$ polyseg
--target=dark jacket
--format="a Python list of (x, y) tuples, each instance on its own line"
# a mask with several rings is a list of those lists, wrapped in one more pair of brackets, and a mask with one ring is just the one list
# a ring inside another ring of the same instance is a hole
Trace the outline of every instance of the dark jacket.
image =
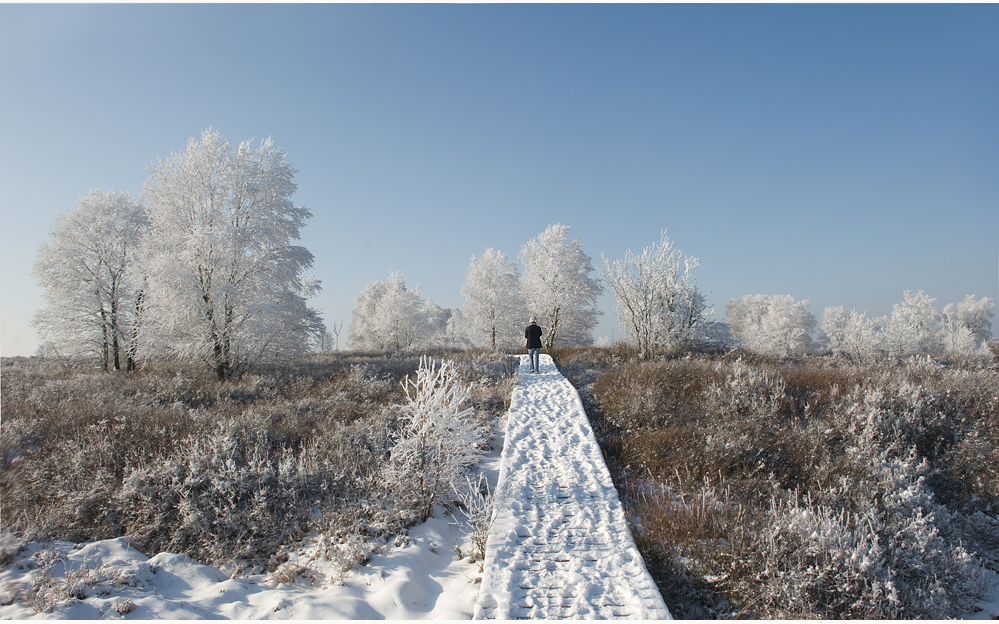
[(535, 348), (542, 349), (541, 335), (542, 337), (542, 330), (537, 324), (530, 324), (525, 331), (525, 337), (527, 340), (527, 349)]

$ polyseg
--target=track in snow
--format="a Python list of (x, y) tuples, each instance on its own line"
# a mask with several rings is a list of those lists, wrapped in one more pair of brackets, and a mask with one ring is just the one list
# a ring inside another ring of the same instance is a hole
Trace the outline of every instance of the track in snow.
[(494, 519), (487, 546), (482, 585), (475, 611), (475, 619), (596, 618), (672, 619), (632, 539), (615, 489), (577, 392), (558, 371), (549, 355), (541, 355), (541, 375), (530, 374), (527, 356), (521, 356), (518, 384), (513, 391), (496, 495)]

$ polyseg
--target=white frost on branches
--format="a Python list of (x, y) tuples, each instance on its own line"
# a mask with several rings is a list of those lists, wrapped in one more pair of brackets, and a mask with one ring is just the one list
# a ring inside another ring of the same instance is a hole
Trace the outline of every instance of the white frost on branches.
[(643, 248), (641, 255), (636, 255), (628, 250), (623, 261), (619, 259), (612, 264), (604, 257), (601, 273), (603, 279), (615, 294), (617, 315), (620, 324), (646, 358), (659, 351), (669, 351), (697, 342), (709, 321), (712, 312), (691, 275), (692, 270), (700, 265), (700, 259), (691, 256), (683, 257), (683, 252), (674, 248), (664, 229), (658, 244)]
[(732, 335), (740, 341), (746, 350), (766, 355), (789, 356), (805, 355), (811, 347), (811, 334), (816, 324), (816, 319), (807, 309), (809, 302), (805, 300), (798, 302), (790, 295), (747, 295), (737, 299), (730, 300), (726, 309), (726, 321), (730, 327)]
[(515, 262), (507, 262), (506, 255), (489, 247), (480, 258), (472, 256), (461, 292), (465, 299), (465, 305), (462, 311), (466, 332), (475, 344), (490, 346), (493, 350), (513, 347), (523, 342), (522, 330), (527, 313), (520, 291), (520, 275)]
[(313, 265), (313, 255), (304, 247), (292, 245), (311, 213), (290, 201), (296, 187), (292, 180), (295, 172), (269, 137), (255, 149), (246, 141), (234, 149), (220, 133), (209, 129), (203, 132), (200, 141), (190, 140), (185, 151), (152, 165), (143, 191), (150, 207), (151, 228), (145, 243), (143, 267), (149, 278), (149, 313), (158, 331), (159, 347), (182, 357), (198, 357), (207, 362), (221, 379), (250, 359), (274, 357), (303, 352), (325, 329), (317, 312), (305, 304), (320, 289), (318, 281), (301, 273)]
[(991, 320), (995, 303), (989, 298), (976, 299), (973, 295), (967, 295), (963, 301), (946, 305), (942, 312), (934, 307), (935, 300), (920, 292), (905, 291), (903, 301), (895, 305), (891, 316), (870, 318), (853, 311), (847, 316), (842, 307), (826, 308), (823, 315), (822, 329), (827, 339), (827, 348), (833, 353), (846, 355), (859, 363), (869, 362), (880, 357), (901, 357), (920, 353), (935, 354), (942, 353), (960, 365), (975, 359), (989, 360), (993, 356), (986, 345), (991, 338)]
[(33, 325), (56, 352), (71, 354), (90, 353), (96, 355), (104, 371), (134, 368), (143, 308), (143, 278), (135, 272), (135, 254), (140, 238), (148, 223), (145, 207), (126, 193), (94, 191), (78, 199), (74, 208), (59, 217), (49, 239), (40, 245), (33, 272), (43, 290), (44, 307), (35, 314)]
[(427, 345), (435, 331), (447, 331), (447, 314), (431, 301), (423, 301), (418, 289), (407, 289), (404, 275), (400, 272), (393, 272), (386, 282), (370, 282), (356, 298), (348, 340), (352, 348), (382, 351), (403, 350)]
[(828, 339), (827, 347), (834, 353), (846, 355), (858, 363), (869, 363), (880, 355), (882, 348), (882, 342), (881, 323), (873, 322), (866, 318), (866, 313), (858, 313), (853, 309), (848, 316), (842, 306), (825, 308), (821, 328)]
[(556, 344), (568, 346), (588, 345), (592, 343), (592, 331), (601, 312), (596, 304), (602, 288), (597, 280), (588, 276), (594, 271), (590, 257), (583, 252), (581, 239), (567, 241), (569, 227), (559, 224), (550, 226), (521, 249), (520, 260), (525, 269), (521, 279), (521, 290), (529, 312), (538, 317), (538, 323), (543, 329), (543, 345), (547, 350)]
[(463, 384), (454, 362), (445, 360), (438, 364), (433, 360), (422, 358), (414, 380), (407, 376), (403, 384), (407, 402), (399, 407), (402, 426), (386, 467), (387, 480), (401, 498), (408, 499), (424, 520), (432, 516), (435, 504), (447, 504), (459, 498), (469, 469), (477, 464), (484, 453), (483, 446), (487, 440), (485, 429), (473, 419), (474, 409), (466, 406), (471, 394), (471, 386)]
[(941, 312), (934, 307), (936, 299), (928, 296), (921, 290), (915, 293), (906, 290), (903, 294), (903, 301), (894, 305), (891, 316), (887, 322), (883, 331), (885, 348), (891, 356), (900, 356), (917, 353), (935, 353), (940, 351), (940, 334)]

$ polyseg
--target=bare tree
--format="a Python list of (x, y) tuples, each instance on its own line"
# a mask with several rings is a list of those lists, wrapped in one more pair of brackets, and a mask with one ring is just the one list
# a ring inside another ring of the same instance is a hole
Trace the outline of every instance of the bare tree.
[(339, 337), (341, 332), (343, 328), (344, 322), (342, 318), (338, 323), (335, 322), (330, 329), (333, 337), (333, 350), (339, 350)]

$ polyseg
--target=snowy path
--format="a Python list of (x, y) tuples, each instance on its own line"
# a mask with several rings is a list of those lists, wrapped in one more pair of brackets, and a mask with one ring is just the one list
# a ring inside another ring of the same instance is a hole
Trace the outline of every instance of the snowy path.
[(569, 618), (599, 618), (672, 619), (633, 541), (616, 492), (575, 388), (557, 371), (550, 356), (542, 354), (540, 375), (530, 375), (527, 356), (522, 356), (519, 381), (512, 397), (495, 501), (496, 512), (487, 548), (483, 580), (475, 615), (476, 619)]

